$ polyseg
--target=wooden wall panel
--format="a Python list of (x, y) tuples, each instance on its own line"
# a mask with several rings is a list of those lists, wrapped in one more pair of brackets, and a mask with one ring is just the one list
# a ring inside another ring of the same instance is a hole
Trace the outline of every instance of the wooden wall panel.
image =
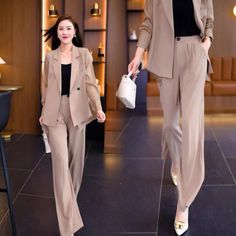
[(107, 43), (107, 60), (106, 77), (106, 81), (113, 80), (119, 81), (124, 73), (127, 73), (127, 54), (128, 52), (127, 43), (126, 10), (126, 0), (109, 0), (108, 9), (108, 29), (107, 34), (108, 32)]
[(215, 21), (214, 34), (214, 42), (211, 49), (210, 54), (216, 56), (235, 56), (236, 54), (236, 16), (233, 15), (233, 6), (236, 5), (236, 1), (234, 0), (213, 0), (214, 8)]
[(14, 0), (0, 0), (0, 7), (1, 11), (0, 18), (0, 56), (6, 60), (7, 64), (5, 68), (0, 68), (3, 72), (3, 79), (0, 83), (7, 85), (22, 85), (23, 89), (13, 93), (11, 107), (11, 113), (8, 128), (18, 133), (34, 133), (38, 132), (39, 101), (39, 89), (40, 67), (40, 1), (36, 0), (29, 1), (25, 0), (20, 1)]
[[(106, 17), (107, 19), (106, 13), (106, 9), (107, 7), (106, 2), (108, 1), (98, 0), (86, 0), (85, 3), (85, 7), (86, 11), (84, 13), (84, 28), (87, 29), (98, 29), (102, 28), (106, 29)], [(95, 17), (91, 17), (90, 10), (95, 2), (97, 2), (99, 5), (99, 7), (101, 10), (102, 17), (97, 16)]]
[(73, 19), (79, 24), (81, 35), (83, 31), (83, 0), (65, 0), (65, 14), (67, 14), (73, 17)]

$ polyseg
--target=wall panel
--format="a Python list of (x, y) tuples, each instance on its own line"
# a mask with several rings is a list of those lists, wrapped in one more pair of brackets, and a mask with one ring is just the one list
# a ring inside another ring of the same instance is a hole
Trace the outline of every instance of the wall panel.
[(16, 1), (18, 0), (0, 0), (0, 7), (1, 11), (0, 18), (0, 55), (7, 63), (7, 65), (1, 66), (0, 69), (2, 71), (3, 77), (0, 83), (4, 85), (22, 85), (23, 89), (13, 93), (11, 107), (11, 113), (8, 128), (18, 133), (36, 133), (38, 130), (39, 102), (39, 89), (40, 67), (40, 1), (34, 0), (30, 1), (26, 0)]
[(236, 16), (233, 15), (233, 6), (236, 5), (236, 1), (234, 0), (213, 0), (214, 8), (215, 19), (214, 36), (214, 42), (211, 49), (210, 54), (216, 56), (236, 56)]

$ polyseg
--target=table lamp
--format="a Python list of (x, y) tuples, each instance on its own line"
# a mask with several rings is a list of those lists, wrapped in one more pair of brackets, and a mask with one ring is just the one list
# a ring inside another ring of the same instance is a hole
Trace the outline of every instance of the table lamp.
[[(6, 64), (6, 63), (0, 56), (0, 64)], [(1, 71), (0, 73), (0, 81), (1, 79)]]

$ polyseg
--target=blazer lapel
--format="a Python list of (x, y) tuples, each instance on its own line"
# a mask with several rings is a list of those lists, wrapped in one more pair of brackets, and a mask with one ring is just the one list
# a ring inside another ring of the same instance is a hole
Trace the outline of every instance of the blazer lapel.
[(174, 27), (173, 12), (173, 5), (172, 0), (162, 0), (163, 7), (167, 18), (170, 25), (173, 31), (174, 31)]
[(54, 59), (54, 72), (56, 76), (56, 79), (58, 83), (60, 94), (61, 92), (61, 65), (60, 54), (60, 50), (59, 48), (55, 50)]
[(80, 59), (81, 53), (80, 53), (78, 48), (74, 46), (72, 48), (72, 59), (71, 74), (70, 91), (71, 91), (76, 81), (77, 75), (78, 77), (79, 70), (82, 65), (81, 66), (81, 61)]
[[(80, 69), (81, 72), (82, 70), (82, 63), (80, 59), (81, 54), (78, 49), (77, 47), (73, 46), (72, 49), (72, 57), (71, 74), (70, 91), (71, 91), (74, 85)], [(58, 83), (60, 94), (61, 92), (61, 65), (60, 54), (60, 50), (59, 48), (55, 50), (54, 59), (54, 72), (56, 76), (56, 79)]]

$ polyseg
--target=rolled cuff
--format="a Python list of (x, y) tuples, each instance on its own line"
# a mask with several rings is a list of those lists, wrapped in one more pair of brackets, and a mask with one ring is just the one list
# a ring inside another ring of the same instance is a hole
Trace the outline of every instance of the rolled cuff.
[(213, 37), (213, 31), (214, 23), (213, 18), (209, 17), (210, 18), (207, 18), (205, 30), (204, 34), (205, 38), (207, 36), (211, 38), (212, 41)]
[(206, 36), (210, 37), (211, 41), (213, 41), (213, 30), (209, 28), (208, 27), (205, 31), (204, 36), (205, 34), (205, 38)]

